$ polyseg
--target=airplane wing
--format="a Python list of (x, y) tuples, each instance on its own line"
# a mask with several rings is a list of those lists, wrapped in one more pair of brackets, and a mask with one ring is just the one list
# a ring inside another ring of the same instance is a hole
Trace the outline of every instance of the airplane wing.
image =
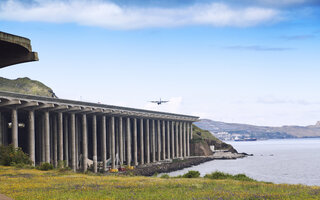
[(170, 101), (161, 101), (162, 103), (166, 103)]
[(150, 101), (148, 102), (154, 103), (158, 103), (160, 101)]

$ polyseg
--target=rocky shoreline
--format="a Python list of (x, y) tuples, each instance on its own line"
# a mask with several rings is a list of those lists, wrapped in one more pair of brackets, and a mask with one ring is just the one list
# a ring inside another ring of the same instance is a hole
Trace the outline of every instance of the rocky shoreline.
[(238, 153), (226, 152), (222, 151), (220, 152), (216, 152), (212, 155), (208, 156), (193, 156), (188, 158), (180, 159), (176, 159), (170, 160), (154, 163), (147, 164), (139, 166), (133, 170), (127, 171), (123, 173), (126, 175), (150, 176), (152, 176), (155, 174), (163, 173), (167, 173), (179, 170), (193, 166), (198, 165), (205, 162), (218, 159), (232, 159), (243, 158), (251, 155), (249, 155), (245, 153)]

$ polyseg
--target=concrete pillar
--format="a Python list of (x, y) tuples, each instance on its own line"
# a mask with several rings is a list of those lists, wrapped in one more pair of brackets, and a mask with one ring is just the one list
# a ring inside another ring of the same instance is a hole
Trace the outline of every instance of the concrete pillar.
[(64, 118), (64, 132), (63, 130), (64, 134), (64, 158), (66, 166), (69, 166), (69, 137), (68, 139), (69, 135), (69, 123), (68, 118), (66, 115)]
[(146, 119), (146, 125), (145, 129), (146, 137), (146, 153), (147, 163), (150, 163), (150, 134), (149, 123), (149, 119)]
[(186, 131), (187, 133), (186, 128), (186, 122), (183, 122), (183, 156), (186, 157), (187, 155), (187, 145), (186, 134), (187, 136)]
[(134, 141), (133, 139), (134, 145), (134, 165), (136, 166), (138, 165), (137, 150), (137, 120), (135, 117), (133, 120), (134, 125), (133, 123), (133, 130), (134, 128), (133, 133)]
[(176, 154), (177, 159), (179, 156), (180, 158), (179, 147), (179, 122), (175, 122), (175, 144), (176, 150), (175, 148)]
[(96, 115), (93, 115), (92, 118), (92, 132), (93, 148), (93, 172), (96, 173), (97, 173), (97, 119)]
[(171, 123), (171, 155), (172, 159), (175, 158), (175, 142), (174, 144), (175, 140), (175, 125), (173, 121)]
[(187, 157), (191, 156), (190, 155), (190, 123), (187, 123)]
[(140, 164), (143, 165), (144, 163), (144, 127), (143, 120), (141, 117), (140, 122)]
[(123, 121), (122, 117), (119, 117), (119, 144), (120, 142), (119, 147), (119, 152), (120, 164), (122, 167), (124, 159), (123, 154), (124, 154), (123, 141)]
[(130, 124), (130, 120), (129, 116), (126, 120), (127, 126), (127, 132), (126, 130), (127, 136), (127, 165), (130, 166), (131, 164), (131, 131)]
[(70, 116), (70, 123), (71, 139), (71, 166), (73, 171), (76, 172), (76, 167), (77, 169), (76, 162), (76, 130), (75, 115), (73, 112)]
[(160, 161), (161, 159), (161, 129), (160, 120), (157, 120), (157, 160)]
[(3, 145), (3, 134), (4, 136), (3, 127), (2, 114), (0, 111), (0, 146)]
[(12, 123), (12, 128), (11, 126), (12, 132), (12, 143), (14, 148), (17, 148), (18, 146), (18, 112), (16, 108), (13, 108), (12, 111), (11, 119)]
[(183, 123), (181, 122), (179, 122), (179, 153), (180, 157), (183, 157), (183, 129), (182, 131), (183, 127)]
[(165, 121), (162, 121), (162, 133), (161, 131), (162, 137), (161, 141), (162, 145), (162, 160), (165, 160), (166, 158), (166, 151), (165, 149), (166, 145), (165, 136), (166, 134)]
[(106, 154), (107, 152), (106, 148), (107, 150), (106, 143), (106, 116), (102, 116), (101, 119), (101, 148), (102, 152), (101, 153), (101, 157), (103, 164), (103, 171), (106, 171), (107, 167), (107, 163), (106, 161), (107, 159)]
[(193, 128), (192, 130), (193, 125), (192, 127), (192, 121), (190, 124), (190, 140), (194, 139), (193, 138), (193, 134), (192, 136)]
[(58, 114), (58, 132), (59, 144), (58, 142), (59, 154), (58, 159), (61, 163), (63, 160), (63, 154), (64, 156), (63, 151), (63, 115), (60, 111)]
[(83, 165), (82, 168), (85, 173), (87, 170), (87, 166), (88, 152), (87, 135), (87, 119), (86, 114), (82, 114), (82, 152), (83, 154), (82, 159), (83, 157), (82, 164)]
[(155, 162), (156, 160), (155, 149), (156, 151), (155, 144), (155, 120), (152, 120), (152, 129), (151, 127), (152, 131), (151, 133), (152, 141), (152, 145), (151, 143), (152, 149), (152, 162)]
[(45, 149), (45, 162), (50, 163), (50, 128), (49, 113), (50, 112), (46, 111), (44, 113), (44, 127)]
[[(32, 165), (35, 166), (35, 120), (34, 111), (32, 110), (33, 111), (29, 111), (28, 119), (29, 123), (28, 130), (28, 138), (29, 142), (28, 146), (29, 150), (29, 155), (32, 162), (33, 162)], [(1, 128), (0, 131), (2, 131)], [(1, 119), (0, 122), (1, 124)]]
[(46, 147), (45, 142), (46, 144), (45, 140), (46, 136), (45, 129), (45, 116), (43, 113), (41, 120), (41, 162), (46, 162), (45, 158), (46, 152)]
[(167, 142), (166, 140), (167, 148), (167, 158), (170, 159), (171, 158), (170, 145), (171, 145), (170, 140), (171, 139), (170, 134), (170, 121), (167, 121)]
[(117, 168), (115, 166), (115, 119), (113, 115), (110, 119), (110, 126), (111, 142), (111, 168), (113, 169)]
[(53, 116), (53, 124), (52, 122), (53, 126), (53, 155), (54, 167), (57, 168), (58, 156), (58, 142), (57, 133), (58, 135), (57, 130), (57, 117), (55, 116)]

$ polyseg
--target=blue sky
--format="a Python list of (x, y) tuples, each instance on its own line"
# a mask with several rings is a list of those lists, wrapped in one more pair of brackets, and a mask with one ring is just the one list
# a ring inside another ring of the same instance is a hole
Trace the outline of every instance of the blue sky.
[[(43, 82), (52, 88), (60, 98), (65, 98), (140, 108), (196, 115), (220, 121), (279, 126), (287, 124), (304, 125), (313, 124), (320, 119), (320, 93), (318, 92), (320, 83), (320, 0), (244, 0), (240, 2), (235, 0), (218, 1), (208, 0), (167, 1), (151, 0), (130, 1), (126, 0), (114, 1), (95, 0), (91, 1), (59, 0), (2, 0), (0, 4), (0, 26), (2, 31), (27, 37), (32, 40), (33, 49), (39, 53), (40, 61), (12, 66), (1, 70), (0, 76), (8, 78), (29, 77)], [(160, 98), (170, 100), (169, 104), (158, 106), (147, 102)]]

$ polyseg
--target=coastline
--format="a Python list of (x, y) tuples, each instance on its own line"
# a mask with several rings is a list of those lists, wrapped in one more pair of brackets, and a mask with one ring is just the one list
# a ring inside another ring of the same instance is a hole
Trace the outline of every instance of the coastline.
[(234, 159), (243, 158), (251, 155), (249, 155), (245, 153), (236, 153), (220, 151), (218, 152), (214, 152), (213, 155), (207, 156), (192, 156), (188, 158), (180, 159), (167, 160), (165, 161), (147, 164), (139, 166), (138, 166), (134, 169), (130, 171), (126, 171), (122, 174), (126, 175), (147, 176), (152, 176), (156, 174), (165, 173), (169, 173), (175, 171), (182, 170), (182, 169), (198, 165), (202, 163), (207, 162), (213, 160), (221, 160)]

